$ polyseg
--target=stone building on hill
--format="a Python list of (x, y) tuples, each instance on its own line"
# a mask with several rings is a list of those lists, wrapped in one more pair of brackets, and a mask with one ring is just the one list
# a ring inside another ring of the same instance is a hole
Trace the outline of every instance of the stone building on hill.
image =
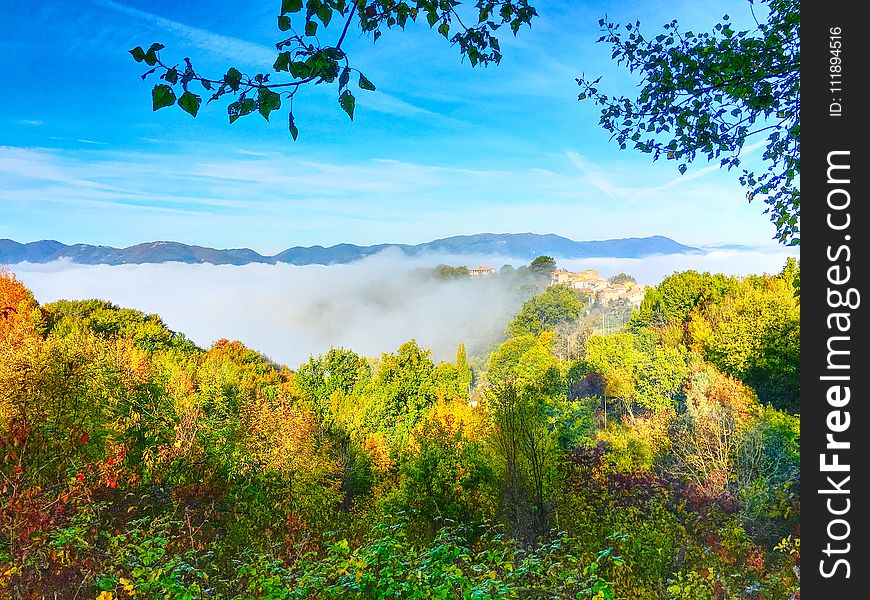
[(496, 270), (494, 267), (486, 265), (481, 265), (480, 267), (468, 269), (468, 272), (471, 277), (488, 277), (496, 274)]

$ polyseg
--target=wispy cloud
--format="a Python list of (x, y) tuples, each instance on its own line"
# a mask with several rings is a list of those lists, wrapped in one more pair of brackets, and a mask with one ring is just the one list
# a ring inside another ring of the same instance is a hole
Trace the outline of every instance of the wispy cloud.
[(141, 10), (130, 7), (112, 0), (97, 0), (98, 4), (127, 15), (136, 17), (177, 36), (187, 41), (198, 49), (220, 57), (260, 64), (271, 64), (276, 54), (274, 48), (233, 37), (219, 34), (203, 29), (194, 27)]
[(246, 149), (238, 148), (234, 150), (238, 154), (246, 156), (250, 156), (268, 158), (273, 156), (273, 153), (259, 152), (253, 151)]
[(393, 116), (406, 117), (429, 117), (457, 124), (465, 124), (461, 120), (427, 109), (406, 101), (394, 95), (379, 90), (377, 93), (367, 95), (359, 101), (362, 107)]
[[(701, 184), (697, 177), (678, 187), (663, 180), (663, 169), (637, 170), (623, 165), (606, 168), (577, 153), (542, 157), (541, 163), (523, 168), (490, 168), (457, 164), (429, 164), (391, 158), (359, 160), (318, 157), (251, 147), (187, 148), (183, 162), (174, 153), (114, 151), (100, 147), (71, 149), (0, 147), (0, 222), (27, 213), (34, 224), (60, 204), (65, 230), (82, 232), (80, 223), (101, 222), (104, 230), (124, 237), (84, 237), (73, 241), (130, 244), (157, 238), (200, 243), (284, 247), (291, 230), (296, 244), (419, 242), (460, 233), (531, 231), (560, 234), (579, 240), (662, 234), (692, 245), (741, 242), (754, 233), (740, 224), (749, 210), (736, 183), (724, 175)], [(132, 230), (123, 230), (114, 214), (115, 207), (155, 216)], [(192, 240), (188, 227), (202, 229), (204, 221), (224, 223), (226, 228)], [(156, 220), (159, 214), (189, 215), (189, 220)], [(717, 211), (716, 228), (706, 220), (711, 208)], [(46, 229), (39, 237), (64, 235)], [(766, 223), (758, 218), (757, 229)]]
[(41, 126), (45, 124), (44, 121), (37, 119), (20, 119), (16, 122), (21, 125), (32, 126)]
[(569, 150), (566, 155), (571, 163), (581, 172), (585, 182), (595, 188), (603, 192), (609, 197), (613, 199), (618, 198), (627, 198), (632, 191), (617, 184), (613, 175), (580, 154)]
[[(612, 199), (635, 201), (655, 196), (678, 186), (683, 186), (709, 176), (725, 171), (718, 162), (690, 170), (683, 174), (679, 174), (657, 185), (632, 184), (639, 180), (638, 175), (642, 173), (646, 183), (655, 183), (658, 179), (649, 178), (648, 173), (655, 168), (651, 165), (649, 170), (638, 170), (636, 166), (629, 172), (625, 172), (617, 163), (611, 163), (606, 166), (598, 163), (574, 151), (564, 153), (569, 160), (582, 174), (584, 182), (606, 194)], [(765, 140), (746, 146), (741, 153), (741, 157), (745, 160), (755, 154), (757, 150), (765, 145)], [(667, 164), (672, 167), (672, 163)]]
[[(700, 169), (687, 172), (686, 174), (675, 177), (664, 183), (663, 185), (645, 190), (640, 195), (645, 196), (694, 180), (704, 177), (712, 173), (722, 170), (720, 163), (714, 161), (713, 163)], [(743, 148), (741, 152), (741, 158), (746, 158), (753, 155), (757, 150), (767, 144), (767, 140), (761, 140)]]

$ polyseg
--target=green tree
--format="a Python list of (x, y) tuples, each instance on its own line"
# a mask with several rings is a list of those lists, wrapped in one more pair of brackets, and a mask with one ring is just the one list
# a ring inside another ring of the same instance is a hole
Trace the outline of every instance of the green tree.
[(466, 278), (469, 277), (469, 272), (467, 267), (463, 265), (456, 267), (444, 264), (440, 264), (433, 269), (434, 276), (439, 279), (449, 280)]
[(492, 444), (503, 463), (505, 473), (504, 508), (517, 536), (537, 541), (548, 533), (549, 508), (546, 495), (548, 485), (555, 462), (557, 447), (555, 435), (547, 426), (547, 406), (546, 397), (532, 387), (519, 388), (511, 381), (491, 389), (487, 397), (487, 404), (493, 424)]
[(330, 399), (336, 391), (348, 396), (367, 383), (370, 378), (369, 368), (364, 359), (352, 351), (341, 348), (330, 348), (327, 354), (315, 358), (311, 356), (308, 362), (300, 366), (297, 372), (296, 379), (298, 387), (310, 397), (314, 405), (318, 417), (323, 421), (330, 419)]
[(608, 277), (608, 282), (612, 284), (618, 285), (626, 283), (636, 283), (636, 280), (631, 276), (625, 273), (621, 272), (609, 278)]
[(604, 376), (606, 397), (619, 400), (630, 417), (634, 415), (635, 405), (652, 412), (673, 406), (678, 398), (683, 384), (688, 374), (687, 358), (684, 350), (655, 344), (648, 336), (629, 333), (620, 333), (615, 335), (590, 337), (586, 343), (588, 366)]
[(370, 398), (366, 411), (366, 425), (375, 431), (382, 433), (391, 440), (393, 448), (404, 448), (414, 427), (424, 416), (437, 397), (436, 368), (430, 357), (430, 352), (419, 347), (416, 341), (412, 340), (400, 346), (395, 354), (383, 354), (374, 377), (366, 388), (366, 393)]
[(466, 347), (464, 343), (460, 343), (457, 349), (455, 364), (455, 368), (457, 375), (457, 380), (458, 388), (466, 394), (470, 392), (472, 385), (474, 376), (473, 371), (467, 359)]
[(521, 389), (536, 389), (551, 397), (557, 397), (564, 393), (564, 384), (560, 374), (558, 362), (550, 350), (553, 335), (547, 332), (538, 336), (525, 335), (509, 339), (498, 347), (490, 356), (487, 368), (487, 379), (492, 386), (502, 387), (511, 383)]
[(189, 352), (195, 350), (195, 346), (187, 340), (183, 334), (176, 333), (168, 329), (159, 316), (127, 308), (121, 308), (107, 301), (93, 299), (72, 301), (61, 300), (45, 305), (47, 331), (54, 331), (61, 335), (66, 335), (82, 327), (105, 339), (120, 337), (131, 338), (138, 347), (150, 351), (172, 347)]
[(698, 306), (716, 302), (725, 296), (727, 292), (740, 286), (740, 282), (735, 278), (720, 274), (700, 273), (689, 269), (664, 278), (658, 286), (648, 289), (638, 310), (632, 317), (629, 323), (630, 328), (636, 331), (644, 327), (659, 327), (672, 323), (682, 325), (687, 322), (692, 311)]
[(518, 336), (530, 334), (536, 335), (546, 331), (554, 331), (560, 324), (571, 323), (577, 320), (585, 307), (586, 295), (565, 285), (555, 285), (547, 288), (542, 292), (523, 303), (522, 308), (508, 325), (507, 334), (511, 336)]
[(740, 378), (755, 389), (761, 400), (783, 410), (796, 413), (799, 409), (800, 387), (799, 383), (800, 363), (800, 307), (794, 295), (791, 282), (780, 276), (762, 279), (757, 286), (748, 281), (729, 293), (719, 302), (712, 304), (693, 318), (688, 329), (692, 342), (717, 367), (729, 374)]
[(800, 261), (793, 258), (789, 257), (780, 275), (783, 280), (790, 283), (794, 291), (795, 296), (800, 296)]
[[(588, 98), (601, 108), (600, 123), (622, 149), (631, 145), (635, 150), (676, 161), (682, 174), (697, 157), (716, 160), (729, 169), (740, 166), (743, 146), (760, 134), (767, 136), (764, 154), (767, 169), (761, 174), (744, 170), (739, 180), (747, 187), (747, 199), (763, 198), (776, 229), (776, 239), (787, 245), (799, 245), (800, 105), (800, 17), (798, 0), (759, 0), (768, 7), (768, 16), (751, 31), (736, 31), (726, 14), (711, 32), (681, 31), (676, 20), (664, 25), (661, 33), (649, 38), (640, 32), (640, 21), (623, 26), (600, 19), (602, 34), (598, 41), (612, 44), (612, 58), (642, 78), (637, 98), (607, 95), (598, 87), (600, 79), (578, 78), (580, 101)], [(749, 7), (756, 18), (752, 0)]]
[[(188, 57), (183, 58), (184, 66), (163, 59), (160, 53), (166, 46), (159, 43), (152, 43), (147, 50), (138, 46), (129, 51), (135, 60), (150, 67), (142, 79), (156, 73), (161, 81), (152, 88), (152, 110), (175, 105), (196, 118), (204, 98), (198, 93), (208, 92), (208, 103), (228, 95), (234, 99), (227, 107), (230, 124), (241, 117), (258, 112), (268, 121), (272, 113), (289, 104), (289, 129), (294, 140), (299, 136), (293, 110), (293, 102), (297, 92), (308, 85), (337, 83), (338, 105), (353, 119), (356, 101), (350, 82), (352, 76), (360, 90), (375, 91), (375, 85), (350, 63), (350, 58), (342, 46), (351, 27), (377, 41), (385, 29), (405, 28), (408, 23), (424, 19), (432, 29), (456, 46), (472, 66), (498, 64), (502, 57), (499, 41), (492, 33), (508, 26), (515, 36), (523, 24), (528, 25), (538, 13), (528, 0), (479, 0), (471, 7), (455, 0), (281, 0), (277, 25), (282, 37), (276, 44), (277, 55), (270, 71), (247, 74), (231, 66), (223, 76), (205, 76), (196, 70)], [(334, 29), (325, 33), (332, 22)], [(334, 42), (324, 43), (330, 37)]]
[(415, 433), (413, 448), (404, 452), (400, 466), (400, 486), (399, 495), (403, 508), (408, 509), (434, 526), (448, 519), (455, 522), (478, 523), (491, 516), (489, 508), (496, 493), (498, 483), (491, 464), (491, 456), (487, 455), (481, 442), (468, 439), (460, 426), (453, 430), (437, 419), (425, 419)]
[(543, 277), (549, 277), (556, 268), (557, 267), (555, 259), (549, 256), (544, 255), (536, 258), (529, 264), (529, 270), (536, 275)]

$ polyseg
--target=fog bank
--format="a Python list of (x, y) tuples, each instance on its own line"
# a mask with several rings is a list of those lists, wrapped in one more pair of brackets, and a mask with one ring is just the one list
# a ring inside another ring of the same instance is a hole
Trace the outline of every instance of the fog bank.
[[(497, 279), (468, 279), (444, 281), (422, 276), (417, 269), (443, 263), (466, 266), (523, 264), (512, 259), (432, 256), (410, 259), (395, 251), (388, 251), (355, 263), (329, 266), (316, 265), (306, 266), (253, 264), (242, 266), (172, 263), (116, 266), (71, 264), (66, 262), (13, 265), (13, 270), (43, 304), (59, 299), (101, 298), (119, 305), (159, 314), (170, 328), (184, 333), (199, 346), (208, 347), (219, 338), (237, 339), (277, 361), (294, 367), (334, 345), (349, 348), (363, 355), (373, 356), (392, 351), (411, 337), (432, 350), (434, 359), (453, 360), (458, 343), (465, 343), (471, 352), (480, 352), (500, 334), (523, 300)], [(774, 252), (716, 251), (703, 255), (672, 255), (633, 259), (558, 260), (559, 266), (573, 270), (596, 268), (606, 277), (623, 271), (636, 277), (641, 283), (654, 284), (675, 271), (694, 269), (737, 275), (779, 271), (791, 252), (785, 249)]]

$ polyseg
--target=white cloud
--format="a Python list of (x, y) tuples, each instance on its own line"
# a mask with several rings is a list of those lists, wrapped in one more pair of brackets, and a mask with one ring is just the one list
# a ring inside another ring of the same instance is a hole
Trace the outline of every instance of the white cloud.
[(781, 247), (767, 249), (739, 250), (715, 250), (702, 254), (684, 254), (656, 255), (638, 259), (610, 258), (567, 260), (559, 261), (560, 265), (568, 269), (579, 270), (594, 268), (600, 270), (603, 276), (608, 277), (620, 272), (631, 274), (641, 283), (654, 285), (673, 273), (687, 270), (706, 271), (741, 277), (751, 274), (774, 274), (780, 272), (788, 257), (800, 258), (798, 249)]

